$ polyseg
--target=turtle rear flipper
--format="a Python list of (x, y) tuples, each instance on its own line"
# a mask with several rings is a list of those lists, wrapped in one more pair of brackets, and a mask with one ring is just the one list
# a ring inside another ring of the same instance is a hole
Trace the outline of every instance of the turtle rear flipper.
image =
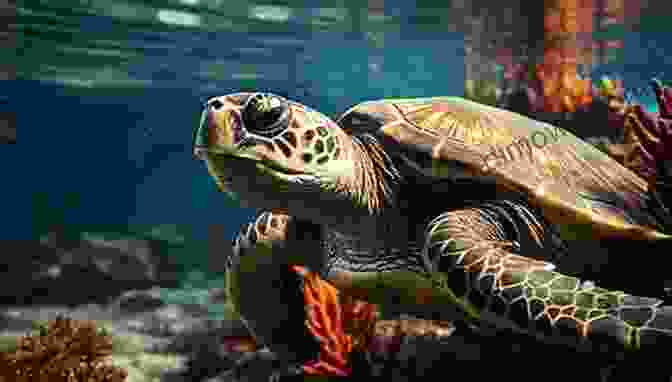
[(647, 354), (672, 348), (672, 306), (663, 306), (660, 299), (635, 296), (619, 291), (605, 289), (555, 271), (552, 264), (519, 255), (525, 253), (525, 247), (517, 251), (500, 226), (501, 217), (486, 208), (473, 207), (444, 213), (430, 223), (427, 232), (425, 249), (434, 272), (447, 275), (444, 289), (458, 298), (464, 306), (464, 311), (475, 315), (474, 320), (492, 323), (496, 327), (503, 326), (531, 334), (547, 342), (557, 342), (595, 351), (605, 350), (612, 354), (639, 350)]

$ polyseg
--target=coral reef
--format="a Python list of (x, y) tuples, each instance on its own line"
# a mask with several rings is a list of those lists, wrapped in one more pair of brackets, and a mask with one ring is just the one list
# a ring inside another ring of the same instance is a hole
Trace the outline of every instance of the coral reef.
[[(4, 308), (0, 310), (0, 352), (5, 362), (0, 362), (3, 382), (18, 381), (9, 371), (6, 356), (16, 351), (18, 345), (17, 336), (31, 329), (31, 322), (54, 322), (57, 313), (74, 319), (95, 317), (97, 327), (104, 327), (110, 333), (112, 348), (110, 363), (127, 371), (126, 382), (212, 382), (265, 381), (274, 376), (286, 381), (313, 377), (304, 373), (292, 374), (267, 350), (259, 349), (250, 340), (249, 333), (242, 323), (230, 315), (215, 320), (208, 314), (205, 305), (226, 303), (213, 300), (199, 302), (204, 306), (196, 309), (185, 304), (171, 303), (166, 297), (168, 291), (156, 290), (128, 292), (106, 306), (87, 305), (71, 309), (39, 306)], [(600, 381), (598, 376), (610, 371), (609, 382), (634, 380), (645, 363), (636, 362), (630, 375), (627, 370), (612, 369), (612, 363), (599, 361), (599, 354), (578, 353), (569, 349), (540, 343), (513, 333), (492, 333), (460, 327), (455, 328), (444, 322), (421, 320), (378, 310), (376, 306), (346, 299), (337, 294), (338, 299), (325, 300), (339, 303), (340, 307), (327, 306), (313, 308), (326, 312), (341, 311), (342, 332), (320, 331), (322, 337), (350, 335), (353, 343), (347, 366), (353, 371), (348, 378), (393, 381), (412, 381), (435, 375), (457, 375), (479, 370), (479, 380), (494, 378), (533, 381), (549, 369), (548, 359), (577, 367), (561, 369), (545, 377), (549, 382), (576, 379), (575, 370), (581, 370), (580, 380)], [(540, 362), (526, 363), (524, 375), (518, 368), (483, 367), (484, 364), (513, 365), (523, 359), (536, 359), (540, 356)], [(156, 298), (164, 303), (136, 304), (142, 294), (146, 303)], [(655, 368), (646, 368), (648, 380), (655, 381)], [(212, 296), (221, 295), (221, 290), (212, 289)], [(655, 366), (657, 358), (650, 360)], [(325, 286), (321, 281), (315, 286)], [(335, 328), (333, 324), (323, 326)]]
[(400, 317), (393, 319), (382, 319), (383, 315), (378, 306), (340, 295), (334, 287), (316, 274), (298, 266), (294, 266), (292, 270), (304, 278), (303, 290), (307, 313), (306, 324), (312, 334), (321, 343), (319, 358), (301, 366), (305, 375), (351, 376), (375, 374), (376, 364), (393, 361), (401, 350), (402, 343), (419, 338), (431, 338), (435, 341), (450, 336), (454, 328), (448, 322), (417, 319), (410, 317)]
[(574, 72), (553, 73), (553, 68), (545, 64), (533, 65), (517, 65), (509, 75), (510, 86), (502, 91), (502, 96), (498, 100), (497, 105), (504, 108), (538, 119), (549, 122), (560, 123), (567, 120), (575, 120), (576, 116), (595, 113), (596, 108), (602, 112), (599, 117), (602, 123), (608, 118), (606, 103), (618, 98), (623, 99), (621, 80), (604, 78), (612, 87), (608, 98), (604, 86), (595, 86), (590, 78), (582, 76)]
[(517, 87), (508, 90), (498, 102), (498, 106), (544, 121), (556, 124), (593, 143), (622, 164), (639, 174), (657, 189), (669, 189), (670, 170), (666, 167), (672, 158), (669, 153), (672, 142), (672, 89), (657, 79), (653, 79), (651, 83), (658, 105), (658, 113), (647, 112), (642, 104), (626, 101), (626, 91), (621, 80), (604, 77), (594, 86), (589, 78), (583, 78), (579, 75), (555, 77), (551, 80), (544, 65), (524, 69), (520, 67), (514, 75)]
[(619, 111), (623, 118), (624, 139), (623, 144), (622, 156), (614, 156), (623, 164), (639, 174), (652, 185), (660, 187), (668, 183), (664, 178), (669, 177), (665, 164), (672, 160), (672, 118), (672, 89), (663, 85), (659, 80), (653, 79), (652, 84), (658, 105), (658, 113), (647, 112), (641, 104), (626, 104), (619, 107)]
[[(0, 252), (16, 255), (1, 257), (0, 266), (13, 271), (4, 273), (0, 279), (0, 305), (68, 305), (73, 306), (90, 303), (101, 303), (120, 294), (126, 290), (151, 288), (152, 286), (175, 287), (179, 285), (182, 268), (169, 253), (177, 246), (165, 239), (160, 240), (149, 235), (119, 232), (83, 232), (75, 228), (63, 227), (42, 236), (37, 240), (9, 240), (0, 242)], [(95, 285), (95, 288), (81, 288), (82, 285)]]
[(353, 349), (353, 338), (343, 330), (343, 310), (339, 303), (337, 290), (325, 281), (321, 280), (315, 273), (307, 271), (304, 267), (295, 266), (293, 270), (304, 277), (304, 299), (306, 303), (307, 315), (306, 325), (312, 334), (320, 343), (320, 350), (319, 359), (303, 366), (304, 372), (309, 375), (326, 375), (345, 376), (350, 375), (351, 370), (348, 364), (349, 356)]
[(59, 317), (40, 328), (38, 333), (20, 338), (15, 351), (0, 354), (0, 380), (20, 382), (26, 381), (73, 382), (85, 381), (98, 382), (124, 382), (127, 376), (127, 372), (121, 368), (111, 365), (109, 357), (112, 353), (112, 341), (110, 336), (103, 330), (98, 329), (93, 321), (77, 321), (63, 317)]

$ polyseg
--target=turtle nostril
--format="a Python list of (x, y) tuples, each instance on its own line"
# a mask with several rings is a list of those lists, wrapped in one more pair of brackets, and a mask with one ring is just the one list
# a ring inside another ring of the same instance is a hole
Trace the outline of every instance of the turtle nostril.
[(218, 100), (215, 100), (211, 102), (210, 105), (213, 109), (214, 110), (219, 110), (223, 105), (223, 103), (222, 102)]

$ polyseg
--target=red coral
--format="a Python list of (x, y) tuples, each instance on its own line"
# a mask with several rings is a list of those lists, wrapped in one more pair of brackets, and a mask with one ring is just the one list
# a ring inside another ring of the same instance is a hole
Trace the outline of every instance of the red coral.
[(386, 359), (394, 359), (394, 355), (399, 351), (404, 338), (426, 336), (438, 338), (449, 336), (452, 331), (452, 326), (449, 322), (405, 318), (407, 319), (381, 320), (378, 306), (360, 300), (356, 300), (338, 293), (337, 289), (327, 282), (320, 279), (318, 275), (299, 266), (292, 266), (293, 271), (304, 277), (304, 300), (308, 314), (306, 324), (312, 334), (320, 343), (320, 354), (318, 360), (309, 362), (303, 366), (304, 373), (308, 375), (335, 376), (347, 376), (352, 374), (351, 359), (352, 353), (357, 352), (381, 355)]
[(302, 367), (305, 374), (312, 375), (347, 376), (351, 374), (351, 369), (349, 365), (349, 356), (352, 350), (353, 342), (351, 336), (345, 333), (343, 326), (343, 311), (339, 303), (337, 290), (328, 283), (320, 279), (318, 275), (299, 266), (294, 266), (293, 270), (304, 277), (304, 299), (308, 317), (306, 324), (311, 333), (320, 343), (320, 352), (318, 360), (307, 363)]

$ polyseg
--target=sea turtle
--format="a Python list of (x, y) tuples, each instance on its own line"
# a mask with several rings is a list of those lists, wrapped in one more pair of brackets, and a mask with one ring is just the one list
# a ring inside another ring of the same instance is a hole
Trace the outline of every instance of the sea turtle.
[[(256, 338), (279, 354), (304, 354), (293, 358), (305, 360), (315, 354), (315, 343), (299, 340), (316, 334), (314, 328), (304, 323), (316, 313), (304, 304), (311, 299), (300, 293), (306, 269), (335, 287), (342, 295), (375, 303), (384, 311), (401, 311), (420, 317), (507, 328), (537, 336), (544, 341), (569, 343), (575, 346), (607, 346), (616, 350), (672, 350), (672, 308), (661, 300), (666, 258), (661, 251), (672, 242), (669, 219), (659, 199), (651, 196), (647, 182), (594, 147), (566, 131), (519, 114), (456, 97), (388, 99), (360, 103), (333, 120), (307, 106), (267, 92), (245, 92), (208, 99), (193, 138), (194, 156), (203, 160), (220, 190), (236, 195), (243, 205), (263, 211), (254, 222), (245, 226), (237, 238), (227, 280), (232, 301)], [(342, 359), (334, 356), (330, 366), (343, 367)], [(342, 323), (322, 317), (332, 327)], [(331, 346), (349, 351), (349, 344)], [(329, 340), (321, 339), (318, 345), (324, 348)]]

